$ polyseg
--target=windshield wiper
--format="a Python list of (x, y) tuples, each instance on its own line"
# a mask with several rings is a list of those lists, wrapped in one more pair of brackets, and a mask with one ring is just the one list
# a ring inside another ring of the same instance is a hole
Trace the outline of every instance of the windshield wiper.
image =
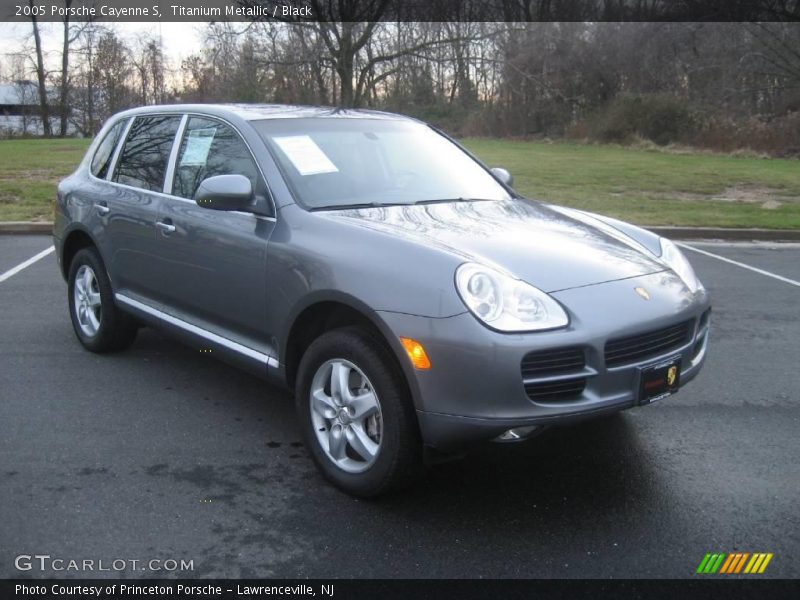
[(415, 205), (421, 205), (441, 203), (469, 202), (492, 201), (497, 201), (494, 199), (477, 198), (465, 197), (458, 197), (454, 198), (433, 199), (425, 200), (420, 200), (412, 203)]
[(337, 210), (355, 209), (370, 208), (374, 208), (386, 206), (391, 206), (392, 204), (381, 203), (377, 202), (366, 202), (362, 203), (338, 204), (319, 206), (308, 209), (312, 211)]
[(427, 199), (410, 202), (368, 202), (344, 204), (336, 204), (313, 207), (308, 210), (313, 211), (340, 210), (400, 206), (423, 205), (441, 203), (470, 202), (478, 202), (482, 201), (493, 202), (497, 199), (472, 198), (468, 197), (458, 197), (456, 198)]

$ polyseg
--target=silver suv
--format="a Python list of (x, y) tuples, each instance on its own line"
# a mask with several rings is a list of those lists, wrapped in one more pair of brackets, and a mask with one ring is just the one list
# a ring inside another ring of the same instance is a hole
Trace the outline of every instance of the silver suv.
[(419, 121), (387, 113), (289, 106), (177, 105), (130, 110), (115, 116), (106, 124), (76, 171), (58, 185), (54, 239), (62, 271), (68, 283), (69, 312), (79, 341), (91, 352), (117, 351), (131, 344), (142, 324), (160, 327), (230, 362), (293, 390), (307, 446), (325, 477), (350, 493), (370, 497), (413, 480), (428, 454), (447, 455), (474, 441), (518, 441), (551, 425), (567, 423), (664, 399), (698, 374), (706, 353), (710, 311), (707, 293), (675, 243), (620, 221), (519, 197), (505, 169), (489, 169), (444, 134)]

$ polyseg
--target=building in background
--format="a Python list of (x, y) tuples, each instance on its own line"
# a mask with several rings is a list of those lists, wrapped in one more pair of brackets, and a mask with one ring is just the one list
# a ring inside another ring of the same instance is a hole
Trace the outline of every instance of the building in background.
[[(39, 136), (43, 135), (37, 83), (26, 80), (21, 80), (13, 83), (0, 84), (0, 137)], [(51, 115), (50, 120), (53, 132), (58, 130), (58, 118)], [(67, 131), (69, 135), (75, 135), (76, 129), (70, 121)], [(52, 107), (57, 100), (51, 89), (49, 93)]]

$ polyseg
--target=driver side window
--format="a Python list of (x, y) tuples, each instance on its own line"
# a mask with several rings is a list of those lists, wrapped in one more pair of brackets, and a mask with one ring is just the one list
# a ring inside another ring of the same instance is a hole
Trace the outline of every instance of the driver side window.
[(219, 175), (238, 174), (243, 175), (250, 180), (257, 197), (266, 198), (267, 192), (250, 152), (237, 133), (229, 126), (217, 120), (200, 117), (190, 117), (182, 140), (175, 168), (172, 194), (187, 199), (193, 199), (200, 184), (204, 179)]

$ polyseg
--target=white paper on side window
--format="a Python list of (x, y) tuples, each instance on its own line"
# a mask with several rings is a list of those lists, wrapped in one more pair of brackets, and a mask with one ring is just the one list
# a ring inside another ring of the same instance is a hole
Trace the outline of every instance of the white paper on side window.
[(338, 172), (337, 168), (327, 156), (309, 136), (305, 135), (272, 138), (291, 161), (300, 174), (304, 176), (318, 174)]
[(216, 132), (216, 127), (210, 127), (201, 129), (191, 130), (186, 139), (186, 146), (180, 160), (180, 166), (205, 166), (210, 148)]

